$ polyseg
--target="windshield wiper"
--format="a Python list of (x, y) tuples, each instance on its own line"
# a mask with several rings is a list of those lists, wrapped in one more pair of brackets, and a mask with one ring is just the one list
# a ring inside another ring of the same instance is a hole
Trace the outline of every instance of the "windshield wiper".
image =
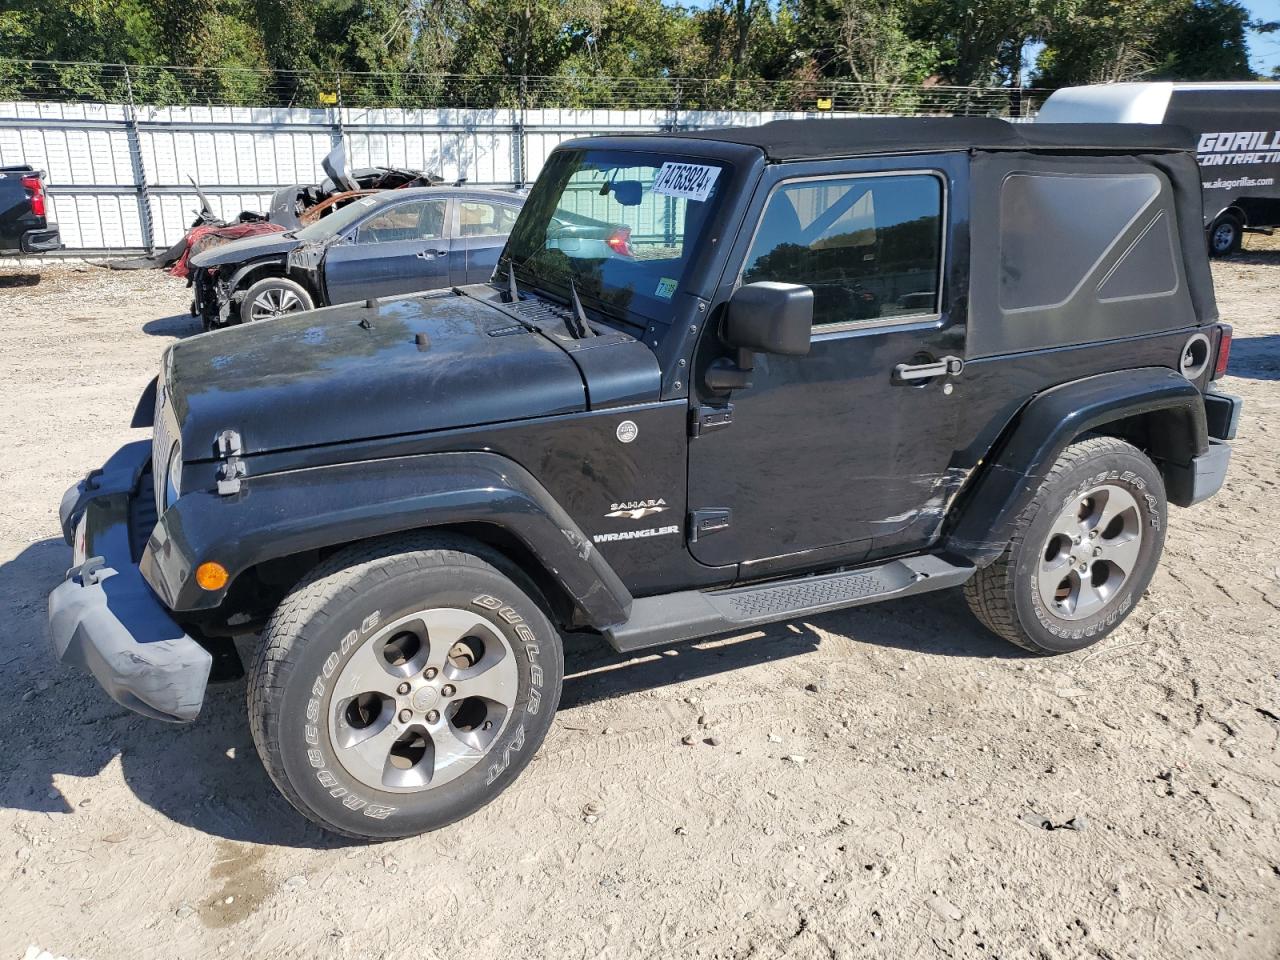
[(571, 277), (569, 284), (571, 295), (571, 301), (575, 323), (568, 325), (571, 331), (577, 339), (581, 339), (596, 336), (595, 332), (590, 326), (583, 306), (578, 294), (575, 284)]
[(507, 280), (508, 288), (503, 297), (504, 303), (518, 303), (520, 299), (515, 272), (515, 268), (513, 260), (509, 259), (508, 263)]

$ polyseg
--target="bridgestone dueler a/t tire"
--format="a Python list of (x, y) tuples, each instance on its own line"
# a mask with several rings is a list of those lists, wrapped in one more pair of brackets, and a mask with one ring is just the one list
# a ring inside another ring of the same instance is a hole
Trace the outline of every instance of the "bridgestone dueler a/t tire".
[[(257, 751), (272, 781), (298, 811), (330, 831), (359, 839), (397, 838), (434, 830), (471, 814), (499, 795), (519, 775), (545, 738), (559, 701), (563, 674), (561, 639), (536, 601), (534, 587), (517, 585), (518, 571), (502, 572), (506, 561), (470, 540), (426, 533), (389, 538), (344, 549), (321, 564), (288, 594), (269, 621), (248, 679), (248, 713)], [(362, 783), (342, 766), (328, 732), (329, 695), (343, 666), (378, 625), (427, 607), (458, 608), (480, 613), (509, 643), (518, 665), (517, 691), (513, 711), (482, 760), (452, 781), (413, 793), (382, 791)]]
[[(1167, 504), (1163, 480), (1157, 468), (1140, 450), (1125, 442), (1111, 437), (1094, 437), (1071, 444), (1040, 483), (1033, 500), (1016, 522), (1013, 537), (1000, 557), (990, 566), (980, 569), (965, 585), (965, 598), (976, 617), (993, 633), (1029, 651), (1042, 655), (1072, 652), (1097, 642), (1121, 624), (1148, 586), (1158, 564), (1165, 535)], [(1035, 573), (1053, 523), (1067, 504), (1101, 483), (1120, 486), (1134, 496), (1143, 526), (1143, 540), (1135, 567), (1116, 595), (1097, 614), (1082, 620), (1061, 619), (1040, 600)]]

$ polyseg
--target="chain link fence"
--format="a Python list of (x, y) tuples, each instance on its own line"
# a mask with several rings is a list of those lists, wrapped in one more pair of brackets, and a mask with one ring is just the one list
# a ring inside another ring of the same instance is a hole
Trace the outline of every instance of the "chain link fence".
[(927, 85), (863, 84), (837, 80), (791, 81), (739, 80), (662, 77), (449, 75), (406, 72), (345, 72), (265, 70), (9, 60), (0, 60), (0, 101), (81, 102), (173, 106), (323, 107), (489, 109), (607, 109), (618, 110), (816, 112), (991, 116), (1021, 118), (1033, 114), (1048, 92), (1040, 89)]

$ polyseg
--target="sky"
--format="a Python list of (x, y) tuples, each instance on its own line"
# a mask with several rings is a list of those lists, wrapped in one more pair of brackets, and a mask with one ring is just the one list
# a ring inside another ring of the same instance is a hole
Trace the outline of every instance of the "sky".
[[(1249, 41), (1251, 64), (1258, 73), (1264, 76), (1269, 76), (1273, 67), (1280, 66), (1280, 32), (1268, 35), (1250, 34)], [(1245, 5), (1254, 19), (1265, 21), (1280, 21), (1280, 0), (1245, 0)], [(706, 8), (713, 0), (682, 0), (684, 6)]]

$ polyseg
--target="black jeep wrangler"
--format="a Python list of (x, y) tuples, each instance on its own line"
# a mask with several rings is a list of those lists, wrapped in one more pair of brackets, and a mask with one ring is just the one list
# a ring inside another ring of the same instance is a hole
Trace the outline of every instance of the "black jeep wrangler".
[(1012, 125), (993, 119), (802, 120), (667, 136), (619, 136), (567, 142), (548, 159), (489, 284), (320, 310), (195, 337), (170, 347), (133, 420), (154, 436), (126, 446), (65, 495), (60, 516), (75, 564), (49, 601), (57, 657), (89, 668), (115, 700), (154, 718), (191, 721), (199, 712), (212, 665), (235, 658), (234, 636), (260, 634), (247, 683), (251, 732), (270, 776), (297, 810), (339, 834), (380, 839), (433, 829), (471, 813), (509, 786), (540, 745), (557, 706), (563, 672), (561, 633), (592, 632), (622, 652), (960, 585), (977, 617), (996, 634), (1037, 654), (1077, 651), (1113, 631), (1143, 594), (1161, 555), (1168, 504), (1196, 504), (1222, 485), (1241, 403), (1209, 386), (1226, 368), (1231, 331), (1217, 319), (1201, 224), (1200, 177), (1185, 134), (1162, 126)]

